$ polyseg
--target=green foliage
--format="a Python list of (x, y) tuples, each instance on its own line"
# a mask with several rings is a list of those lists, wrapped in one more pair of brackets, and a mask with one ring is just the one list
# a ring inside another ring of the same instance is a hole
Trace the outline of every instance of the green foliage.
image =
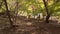
[[(18, 11), (23, 11), (24, 12), (28, 14), (30, 14), (30, 13), (34, 15), (37, 15), (39, 13), (43, 13), (44, 10), (45, 12), (45, 8), (43, 3), (42, 0), (7, 0), (8, 4), (8, 7), (10, 11), (17, 11), (16, 9), (17, 9), (16, 7), (18, 7), (18, 9)], [(51, 15), (60, 15), (59, 11), (60, 13), (60, 2), (56, 3), (55, 0), (50, 0), (53, 2), (48, 2), (48, 6), (49, 12)], [(3, 1), (1, 0), (0, 0), (0, 4), (2, 2), (1, 6), (3, 7), (0, 8), (0, 12), (5, 11), (6, 11), (6, 8)], [(33, 11), (31, 4), (32, 6), (33, 4), (34, 9)], [(18, 1), (18, 6), (16, 6), (17, 5), (16, 1), (17, 3)], [(36, 8), (36, 9), (35, 10), (35, 8)]]
[(53, 15), (54, 14), (55, 15), (59, 15), (56, 13), (60, 12), (60, 2), (58, 3), (54, 3), (51, 5), (49, 7), (50, 14)]

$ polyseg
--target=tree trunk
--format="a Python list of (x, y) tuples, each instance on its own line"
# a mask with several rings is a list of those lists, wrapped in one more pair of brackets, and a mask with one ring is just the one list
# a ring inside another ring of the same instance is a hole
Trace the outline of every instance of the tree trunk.
[(16, 8), (15, 17), (15, 21), (14, 19), (15, 23), (16, 23), (18, 12), (18, 0), (16, 0)]
[(8, 10), (7, 1), (8, 0), (4, 0), (6, 9), (8, 18), (10, 22), (10, 25), (13, 26), (13, 22), (12, 22), (9, 12), (11, 11)]
[(50, 15), (48, 11), (47, 2), (44, 0), (43, 0), (44, 4), (47, 14), (46, 19), (46, 23), (49, 23), (49, 19)]

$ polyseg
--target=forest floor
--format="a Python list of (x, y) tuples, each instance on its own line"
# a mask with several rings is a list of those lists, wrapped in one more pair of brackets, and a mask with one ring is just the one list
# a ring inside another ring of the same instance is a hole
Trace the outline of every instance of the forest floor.
[(28, 19), (24, 17), (17, 17), (16, 21), (17, 22), (13, 24), (18, 25), (18, 27), (10, 28), (10, 26), (8, 18), (5, 18), (0, 16), (0, 34), (60, 34), (60, 24), (57, 24), (57, 21), (56, 24), (50, 24), (54, 22), (52, 21), (49, 22), (51, 23), (46, 24), (45, 21), (41, 20), (33, 19)]

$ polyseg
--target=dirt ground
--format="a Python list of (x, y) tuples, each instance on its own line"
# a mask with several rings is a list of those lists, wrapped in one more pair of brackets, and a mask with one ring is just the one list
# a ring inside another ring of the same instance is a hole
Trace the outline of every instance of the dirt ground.
[[(49, 24), (54, 22), (51, 22), (47, 24), (43, 21), (41, 20), (33, 19), (29, 19), (22, 17), (17, 17), (16, 21), (17, 22), (13, 24), (18, 25), (18, 27), (12, 27), (11, 29), (8, 18), (6, 18), (0, 17), (0, 34), (60, 34), (60, 25), (54, 24)], [(14, 21), (13, 20), (13, 22), (14, 22)]]

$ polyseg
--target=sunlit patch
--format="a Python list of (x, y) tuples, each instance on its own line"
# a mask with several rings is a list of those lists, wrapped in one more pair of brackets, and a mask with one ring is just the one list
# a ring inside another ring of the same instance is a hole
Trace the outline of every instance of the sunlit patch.
[(0, 12), (2, 12), (2, 9), (0, 9)]
[(29, 5), (28, 10), (32, 10), (31, 5), (30, 7)]
[(41, 4), (41, 7), (44, 8), (44, 6), (45, 5)]
[(58, 9), (56, 6), (54, 10)]
[(32, 24), (31, 22), (29, 22), (25, 24), (29, 25), (33, 25)]
[(60, 6), (57, 7), (60, 8)]
[(44, 2), (42, 0), (38, 0), (40, 2)]
[(60, 6), (56, 6), (54, 10), (60, 9)]
[(54, 4), (53, 3), (53, 1), (51, 1), (47, 4), (50, 5)]

